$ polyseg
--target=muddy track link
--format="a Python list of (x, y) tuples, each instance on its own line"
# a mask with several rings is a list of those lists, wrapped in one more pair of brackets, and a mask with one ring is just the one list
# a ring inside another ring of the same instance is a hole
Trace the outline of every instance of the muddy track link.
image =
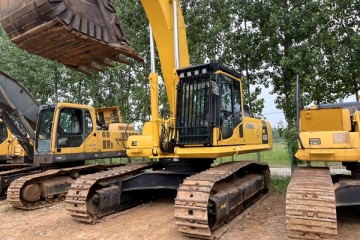
[(33, 165), (27, 164), (14, 164), (10, 163), (12, 164), (0, 164), (0, 174), (5, 171), (8, 171), (16, 169), (20, 169), (24, 168), (33, 167)]
[(91, 191), (93, 185), (100, 183), (108, 183), (114, 181), (124, 180), (137, 174), (141, 171), (145, 169), (150, 168), (159, 163), (155, 162), (146, 162), (148, 163), (134, 164), (128, 164), (125, 166), (110, 169), (110, 170), (82, 176), (75, 181), (70, 187), (65, 201), (67, 205), (68, 214), (71, 215), (72, 219), (83, 223), (95, 223), (98, 217), (92, 215), (88, 212), (87, 205), (87, 199)]
[(298, 167), (295, 170), (290, 183), (287, 189), (286, 200), (286, 218), (287, 234), (289, 239), (336, 239), (337, 232), (336, 206), (334, 188), (329, 168), (318, 168)]
[(118, 166), (124, 164), (117, 164), (111, 165), (108, 164), (104, 165), (86, 165), (68, 168), (54, 169), (21, 177), (13, 181), (8, 188), (7, 193), (7, 200), (10, 205), (16, 208), (30, 210), (39, 208), (53, 204), (55, 202), (60, 201), (64, 199), (66, 193), (61, 194), (54, 198), (41, 199), (35, 202), (30, 202), (24, 201), (21, 196), (21, 190), (30, 184), (57, 177), (62, 176), (68, 176), (71, 174), (80, 174), (85, 171), (98, 171), (103, 170), (112, 166)]
[[(183, 235), (190, 237), (205, 239), (210, 239), (214, 238), (213, 231), (222, 225), (222, 223), (216, 223), (211, 226), (209, 224), (210, 220), (209, 215), (211, 200), (215, 198), (219, 195), (224, 196), (221, 192), (234, 193), (235, 191), (239, 199), (242, 194), (245, 200), (236, 205), (230, 200), (221, 207), (226, 208), (226, 204), (233, 205), (226, 217), (226, 223), (235, 217), (263, 196), (270, 187), (270, 173), (267, 165), (263, 164), (259, 164), (252, 162), (231, 162), (220, 165), (186, 178), (179, 188), (177, 196), (175, 199), (175, 211), (174, 215), (179, 232)], [(234, 178), (234, 174), (251, 166), (258, 165), (260, 174), (246, 174), (240, 177)], [(262, 186), (257, 185), (257, 189), (247, 194), (237, 189), (243, 189), (256, 182)], [(213, 192), (218, 194), (214, 197)]]
[(0, 177), (11, 175), (21, 174), (24, 173), (33, 172), (37, 172), (41, 171), (41, 167), (39, 166), (33, 166), (29, 165), (31, 166), (25, 167), (12, 169), (0, 172)]

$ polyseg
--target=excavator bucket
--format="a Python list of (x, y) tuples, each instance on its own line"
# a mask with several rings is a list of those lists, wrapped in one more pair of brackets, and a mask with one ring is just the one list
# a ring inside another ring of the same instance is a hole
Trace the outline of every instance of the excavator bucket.
[(113, 61), (128, 64), (129, 62), (123, 55), (138, 61), (143, 61), (142, 57), (130, 46), (115, 10), (115, 8), (111, 0), (0, 0), (0, 21), (12, 42), (22, 49), (26, 50), (27, 52), (60, 62), (69, 68), (91, 75), (88, 69), (93, 69), (98, 71), (102, 71), (101, 65), (113, 67), (114, 65)]

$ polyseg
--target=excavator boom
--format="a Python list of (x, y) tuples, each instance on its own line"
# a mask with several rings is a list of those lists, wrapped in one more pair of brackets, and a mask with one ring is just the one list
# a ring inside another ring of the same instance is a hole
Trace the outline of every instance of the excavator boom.
[(0, 7), (1, 23), (13, 43), (30, 53), (42, 56), (59, 62), (70, 68), (84, 73), (90, 75), (89, 69), (93, 69), (102, 72), (101, 65), (105, 66), (114, 67), (113, 61), (127, 64), (130, 62), (121, 55), (124, 55), (138, 61), (143, 61), (142, 57), (130, 46), (111, 1), (99, 0), (88, 0), (76, 1), (75, 5), (72, 0), (1, 0)]
[(35, 130), (36, 126), (37, 116), (39, 110), (40, 104), (32, 95), (28, 90), (17, 81), (6, 74), (0, 71), (0, 87), (1, 91), (0, 96), (0, 108), (5, 110), (10, 113), (16, 116), (18, 113), (22, 115), (33, 130)]
[[(22, 147), (25, 151), (28, 158), (32, 160), (34, 155), (32, 142), (35, 138), (35, 132), (37, 117), (40, 105), (37, 101), (24, 86), (4, 73), (0, 71), (0, 117), (9, 129), (14, 136), (16, 136), (17, 140)], [(22, 127), (15, 123), (13, 119), (11, 119), (8, 113), (15, 117), (21, 125)], [(3, 149), (7, 146), (2, 146)]]

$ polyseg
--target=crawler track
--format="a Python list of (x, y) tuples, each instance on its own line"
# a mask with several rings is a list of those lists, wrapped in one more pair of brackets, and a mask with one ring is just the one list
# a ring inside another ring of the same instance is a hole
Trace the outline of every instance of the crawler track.
[(0, 172), (0, 177), (4, 177), (6, 176), (18, 174), (22, 174), (32, 172), (37, 172), (41, 171), (41, 167), (32, 165), (34, 166), (28, 165), (30, 166), (25, 167), (10, 169), (5, 171), (5, 170)]
[(7, 200), (9, 204), (16, 208), (24, 209), (29, 210), (35, 209), (49, 205), (53, 204), (54, 202), (64, 200), (66, 192), (59, 194), (55, 197), (47, 198), (42, 198), (38, 201), (34, 202), (29, 202), (22, 199), (21, 194), (21, 190), (27, 185), (40, 182), (46, 180), (58, 177), (64, 176), (68, 176), (72, 174), (78, 175), (84, 172), (93, 172), (102, 170), (110, 167), (111, 166), (120, 166), (118, 165), (85, 165), (81, 166), (73, 167), (70, 168), (54, 169), (21, 177), (13, 181), (8, 188), (7, 195)]
[(67, 208), (69, 215), (71, 215), (74, 220), (85, 223), (95, 223), (98, 217), (95, 215), (90, 214), (87, 208), (87, 200), (90, 193), (91, 195), (92, 186), (99, 183), (108, 183), (114, 181), (124, 180), (137, 174), (142, 170), (149, 168), (156, 164), (156, 162), (147, 162), (149, 163), (135, 164), (129, 164), (125, 166), (109, 169), (111, 170), (82, 176), (79, 178), (72, 184), (66, 197)]
[[(177, 196), (175, 200), (175, 214), (174, 214), (179, 231), (182, 235), (204, 239), (209, 239), (213, 238), (213, 230), (214, 230), (235, 217), (249, 206), (259, 199), (262, 195), (266, 193), (270, 186), (270, 175), (267, 165), (262, 165), (251, 162), (232, 162), (223, 164), (186, 178), (179, 188)], [(218, 216), (214, 219), (215, 211)], [(221, 205), (215, 206), (217, 202)], [(220, 202), (219, 199), (226, 199)]]
[(313, 168), (299, 167), (295, 169), (291, 182), (288, 187), (286, 197), (286, 218), (287, 234), (290, 239), (336, 239), (337, 232), (336, 206), (334, 188), (332, 181), (330, 172), (328, 168)]
[(0, 174), (4, 172), (5, 171), (13, 170), (15, 169), (19, 169), (31, 167), (33, 166), (29, 164), (14, 164), (10, 163), (12, 164), (0, 164)]
[(34, 174), (42, 171), (40, 166), (33, 165), (19, 164), (15, 164), (12, 166), (13, 164), (3, 164), (1, 165), (0, 166), (0, 194), (1, 194), (5, 193), (3, 192), (10, 183), (15, 179), (21, 177), (25, 175)]

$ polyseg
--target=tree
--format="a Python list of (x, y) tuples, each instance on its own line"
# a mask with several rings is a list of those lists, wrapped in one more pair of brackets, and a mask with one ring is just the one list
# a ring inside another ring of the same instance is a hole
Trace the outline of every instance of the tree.
[(278, 130), (274, 127), (272, 129), (273, 142), (277, 143), (279, 142), (283, 142), (284, 140), (280, 135)]
[(356, 97), (356, 101), (359, 101), (358, 92), (360, 89), (360, 36), (359, 32), (360, 30), (360, 21), (358, 13), (359, 13), (360, 9), (359, 1), (343, 0), (345, 1), (329, 1), (328, 6), (331, 19), (328, 23), (332, 26), (328, 28), (329, 40), (325, 42), (326, 46), (326, 55), (329, 60), (328, 65), (327, 74), (328, 78), (332, 79), (334, 83), (334, 90), (342, 95), (341, 97), (345, 97), (354, 94)]
[(60, 85), (62, 77), (66, 70), (62, 65), (38, 56), (28, 54), (28, 53), (18, 48), (15, 44), (11, 43), (2, 26), (0, 28), (0, 49), (1, 53), (0, 58), (0, 69), (18, 81), (30, 90), (30, 91), (40, 103), (44, 104), (50, 101), (56, 101), (58, 94), (61, 89)]
[(261, 118), (262, 117), (262, 111), (264, 107), (264, 99), (259, 97), (262, 90), (260, 86), (269, 87), (268, 83), (264, 81), (263, 72), (259, 71), (264, 63), (264, 59), (262, 57), (263, 53), (262, 44), (261, 46), (262, 37), (259, 31), (257, 31), (256, 21), (254, 13), (256, 10), (249, 0), (243, 0), (229, 1), (229, 5), (231, 10), (230, 18), (232, 23), (228, 33), (227, 53), (226, 56), (228, 64), (235, 69), (242, 70), (245, 74), (245, 78), (243, 82), (244, 101), (250, 108), (251, 116)]

